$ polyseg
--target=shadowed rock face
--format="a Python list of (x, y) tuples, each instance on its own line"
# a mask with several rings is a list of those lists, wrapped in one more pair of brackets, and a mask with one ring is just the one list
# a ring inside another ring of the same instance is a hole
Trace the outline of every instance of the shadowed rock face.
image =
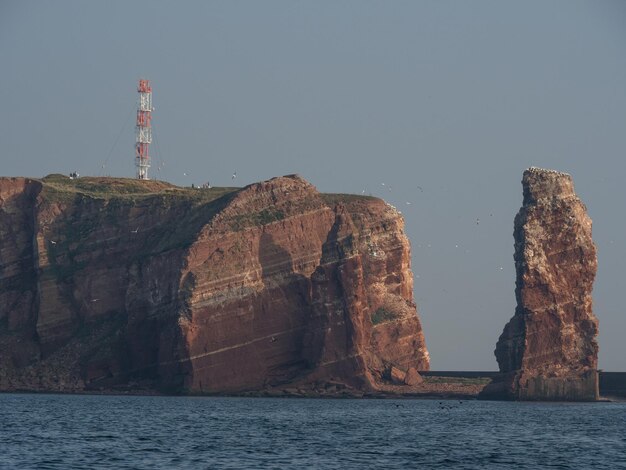
[(238, 190), (186, 190), (155, 181), (96, 179), (68, 180), (58, 176), (41, 180), (0, 178), (0, 390), (79, 390), (99, 388), (158, 389), (198, 393), (235, 392), (295, 384), (343, 383), (364, 390), (378, 388), (394, 369), (395, 375), (429, 369), (429, 359), (412, 294), (409, 243), (403, 231), (403, 220), (396, 210), (377, 198), (322, 194), (297, 175), (277, 178)]
[(597, 365), (598, 346), (596, 341), (598, 322), (592, 311), (592, 288), (597, 268), (596, 250), (591, 235), (592, 224), (584, 205), (575, 194), (571, 176), (554, 171), (532, 168), (524, 172), (522, 183), (524, 196), (523, 205), (516, 217), (514, 226), (517, 306), (515, 315), (505, 327), (496, 347), (495, 354), (503, 376), (485, 389), (482, 396), (524, 400), (596, 400), (598, 396)]

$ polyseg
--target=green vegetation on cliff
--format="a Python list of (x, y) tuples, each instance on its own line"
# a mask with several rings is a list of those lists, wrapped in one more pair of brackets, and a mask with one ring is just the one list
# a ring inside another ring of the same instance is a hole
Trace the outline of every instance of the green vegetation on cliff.
[(187, 199), (194, 203), (205, 203), (210, 202), (230, 193), (236, 192), (239, 188), (230, 187), (210, 188), (193, 188), (176, 186), (166, 182), (154, 180), (140, 180), (128, 178), (98, 177), (84, 177), (72, 179), (60, 174), (52, 174), (41, 179), (45, 193), (52, 200), (56, 199), (60, 202), (71, 200), (76, 197), (89, 197), (99, 199), (122, 199), (130, 201), (136, 201), (158, 195), (167, 197)]
[[(51, 200), (57, 202), (66, 202), (77, 197), (88, 197), (96, 199), (136, 201), (158, 195), (174, 199), (185, 199), (195, 204), (204, 204), (218, 199), (225, 195), (233, 193), (241, 189), (236, 187), (222, 187), (202, 188), (180, 187), (163, 181), (153, 180), (139, 180), (131, 178), (103, 177), (82, 177), (73, 179), (61, 174), (51, 174), (39, 180), (43, 183), (44, 194)], [(321, 193), (321, 199), (330, 206), (339, 203), (352, 203), (362, 201), (370, 201), (378, 198), (363, 195), (332, 193)], [(281, 217), (274, 217), (258, 216), (258, 223), (266, 223), (281, 219)], [(121, 203), (113, 201), (108, 204)]]
[[(133, 246), (133, 262), (156, 254), (187, 247), (192, 243), (201, 227), (221, 210), (239, 188), (181, 188), (165, 182), (151, 180), (147, 181), (126, 178), (94, 177), (70, 178), (58, 173), (41, 178), (40, 209), (51, 214), (61, 213), (46, 229), (46, 247), (50, 262), (51, 274), (60, 279), (68, 279), (86, 267), (85, 259), (93, 260), (115, 255), (121, 246)], [(125, 240), (121, 245), (116, 245), (116, 240)]]
[[(83, 254), (94, 247), (103, 230), (108, 232), (107, 237), (127, 237), (130, 244), (140, 244), (134, 252), (139, 259), (174, 249), (185, 248), (191, 244), (203, 226), (214, 216), (222, 210), (241, 188), (228, 187), (208, 188), (179, 187), (163, 181), (105, 177), (82, 177), (73, 179), (60, 174), (51, 174), (39, 180), (43, 184), (40, 196), (44, 205), (52, 206), (59, 205), (69, 208), (50, 228), (49, 236), (56, 242), (47, 244), (52, 266), (59, 277), (66, 278), (82, 267), (80, 260)], [(238, 214), (231, 220), (231, 228), (236, 231), (252, 226), (267, 225), (284, 219), (286, 215), (280, 208), (267, 208), (260, 211)], [(322, 202), (333, 207), (336, 203), (350, 204), (376, 199), (369, 196), (345, 194), (321, 194)], [(320, 203), (315, 201), (306, 199), (298, 202), (298, 210), (307, 211)], [(142, 237), (132, 235), (141, 231)], [(56, 256), (65, 253), (58, 261)]]
[(395, 320), (400, 315), (384, 307), (379, 307), (371, 316), (371, 320), (374, 325), (376, 325), (387, 322)]

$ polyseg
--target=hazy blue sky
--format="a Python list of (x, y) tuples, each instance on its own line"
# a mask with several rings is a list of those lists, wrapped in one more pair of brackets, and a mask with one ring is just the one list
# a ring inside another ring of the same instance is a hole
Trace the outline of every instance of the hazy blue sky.
[(229, 185), (234, 170), (241, 185), (283, 174), (300, 173), (324, 192), (370, 193), (384, 198), (403, 212), (412, 246), (416, 297), (434, 369), (497, 369), (493, 350), (504, 325), (514, 313), (513, 219), (522, 202), (522, 170), (533, 165), (570, 172), (594, 222), (594, 238), (598, 247), (599, 269), (594, 292), (595, 312), (600, 320), (600, 367), (606, 370), (626, 370), (626, 316), (622, 296), (626, 291), (626, 189), (624, 185), (626, 145), (626, 1), (224, 1), (216, 2), (104, 1), (0, 1), (0, 174), (35, 176), (77, 170), (82, 174), (100, 174), (104, 162), (106, 174), (134, 176), (133, 125), (137, 78), (151, 78), (154, 92), (155, 154), (164, 165), (159, 177), (180, 185), (210, 181), (214, 185)]

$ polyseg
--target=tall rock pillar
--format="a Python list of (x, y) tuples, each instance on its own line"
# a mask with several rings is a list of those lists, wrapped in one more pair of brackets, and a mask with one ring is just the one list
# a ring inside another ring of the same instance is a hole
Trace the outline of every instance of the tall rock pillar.
[(598, 322), (592, 311), (592, 288), (597, 268), (596, 248), (592, 240), (592, 223), (581, 200), (576, 196), (571, 175), (551, 170), (529, 168), (523, 175), (523, 204), (515, 219), (514, 226), (517, 306), (514, 316), (505, 327), (498, 341), (495, 352), (502, 376), (484, 390), (482, 397), (521, 400), (546, 400), (591, 401), (598, 399), (597, 346)]

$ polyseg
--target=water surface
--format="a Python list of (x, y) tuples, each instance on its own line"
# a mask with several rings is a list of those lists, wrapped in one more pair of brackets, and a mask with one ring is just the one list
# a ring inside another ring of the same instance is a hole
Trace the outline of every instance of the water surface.
[(0, 394), (0, 468), (83, 469), (222, 468), (226, 469), (293, 468), (344, 469), (382, 468), (389, 469), (426, 468), (478, 469), (485, 468), (626, 469), (626, 403), (569, 404), (418, 400), (300, 399), (59, 395)]

